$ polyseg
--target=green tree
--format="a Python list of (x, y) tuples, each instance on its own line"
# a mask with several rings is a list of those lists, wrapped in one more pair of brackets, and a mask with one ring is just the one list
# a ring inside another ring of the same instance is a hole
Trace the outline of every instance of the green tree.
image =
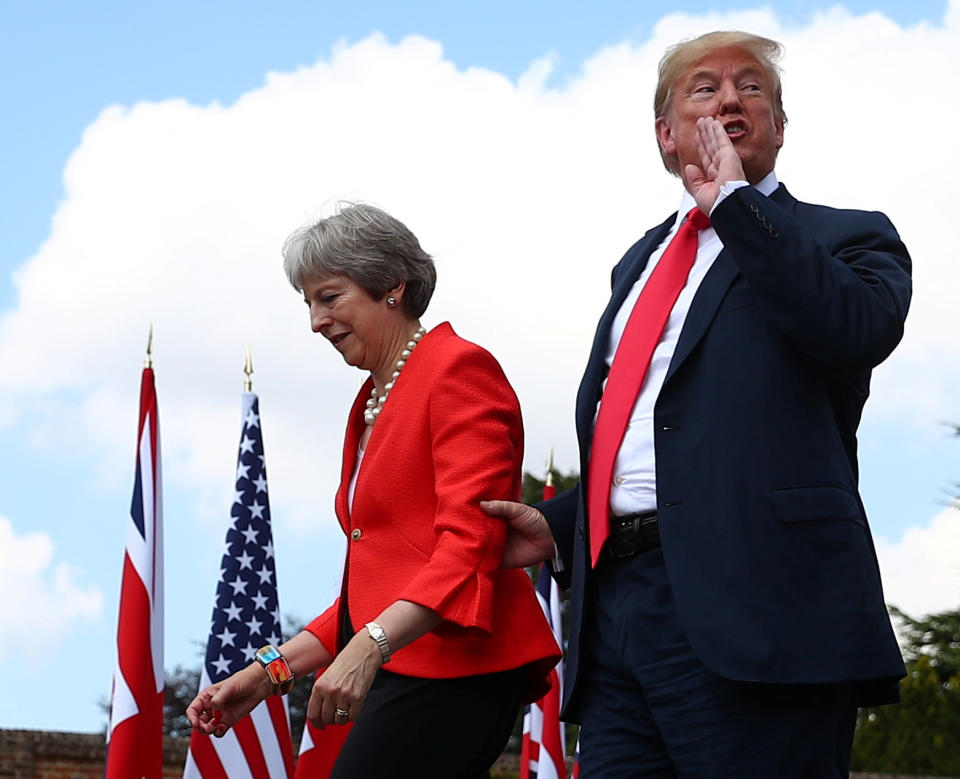
[(198, 693), (200, 678), (200, 667), (190, 668), (178, 664), (172, 671), (166, 670), (164, 694), (163, 723), (163, 729), (164, 735), (181, 737), (190, 735), (192, 728), (186, 716), (186, 708)]
[(851, 767), (859, 771), (922, 775), (960, 776), (960, 610), (931, 615), (923, 619), (914, 619), (891, 607), (891, 612), (899, 623), (908, 674), (901, 684), (901, 703), (897, 705), (863, 709), (859, 716)]
[[(522, 486), (522, 502), (528, 504), (534, 504), (542, 500), (543, 492), (546, 482), (528, 472), (524, 472)], [(565, 475), (555, 468), (550, 468), (550, 474), (553, 484), (558, 494), (572, 488), (579, 480), (579, 474), (572, 471)]]

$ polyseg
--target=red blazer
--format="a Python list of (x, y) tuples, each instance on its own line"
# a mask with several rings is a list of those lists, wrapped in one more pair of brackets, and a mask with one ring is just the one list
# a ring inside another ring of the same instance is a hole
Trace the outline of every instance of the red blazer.
[[(520, 499), (523, 432), (518, 400), (495, 359), (487, 351), (458, 337), (447, 322), (428, 333), (414, 350), (386, 401), (367, 445), (356, 483), (352, 513), (348, 510), (347, 492), (364, 427), (363, 412), (373, 381), (365, 382), (352, 407), (345, 437), (341, 481), (336, 498), (336, 514), (349, 540), (344, 585), (354, 632), (398, 599), (408, 600), (435, 610), (445, 622), (393, 655), (387, 670), (423, 678), (448, 678), (501, 671), (527, 665), (531, 671), (525, 697), (532, 701), (546, 690), (546, 675), (561, 656), (525, 571), (500, 569), (507, 525), (484, 514), (478, 506), (481, 499)], [(307, 627), (333, 655), (338, 647), (337, 632), (344, 595)]]

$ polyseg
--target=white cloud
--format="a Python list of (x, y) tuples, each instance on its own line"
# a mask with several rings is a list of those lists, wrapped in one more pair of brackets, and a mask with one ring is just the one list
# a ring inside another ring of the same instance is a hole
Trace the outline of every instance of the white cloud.
[(883, 538), (876, 539), (876, 547), (883, 577), (885, 600), (913, 617), (920, 617), (928, 614), (957, 609), (960, 605), (960, 512), (948, 508), (933, 517), (926, 526), (915, 526), (908, 529), (899, 541), (894, 542)]
[(112, 486), (125, 487), (131, 466), (136, 375), (149, 321), (156, 323), (156, 360), (167, 482), (194, 495), (201, 512), (222, 521), (235, 449), (243, 349), (252, 345), (264, 418), (275, 521), (304, 529), (331, 513), (345, 413), (362, 377), (308, 331), (305, 310), (282, 276), (278, 250), (287, 232), (341, 196), (375, 201), (405, 221), (437, 257), (440, 284), (426, 324), (450, 318), (461, 334), (490, 348), (504, 364), (524, 407), (529, 468), (539, 471), (552, 443), (563, 469), (576, 466), (573, 408), (575, 391), (598, 315), (606, 303), (610, 267), (643, 230), (676, 208), (680, 187), (660, 168), (649, 109), (657, 60), (665, 47), (682, 37), (719, 27), (748, 27), (785, 42), (785, 102), (791, 119), (778, 172), (797, 197), (834, 204), (887, 210), (916, 258), (916, 296), (906, 338), (897, 355), (878, 372), (872, 405), (877, 412), (928, 420), (949, 417), (960, 370), (960, 346), (950, 325), (960, 271), (937, 225), (951, 224), (952, 179), (943, 173), (960, 109), (947, 99), (960, 64), (960, 36), (954, 4), (946, 26), (902, 28), (878, 14), (855, 16), (836, 8), (802, 28), (786, 27), (768, 10), (695, 17), (678, 13), (661, 20), (648, 40), (601, 50), (562, 86), (549, 86), (551, 56), (533, 63), (517, 84), (489, 69), (456, 69), (436, 42), (413, 36), (393, 45), (379, 36), (336, 47), (329, 57), (291, 73), (270, 73), (264, 84), (230, 105), (195, 106), (179, 100), (107, 108), (88, 129), (65, 171), (66, 192), (47, 241), (16, 275), (18, 305), (0, 318), (0, 425), (29, 424), (38, 445), (60, 450), (83, 446)]
[(97, 588), (81, 584), (82, 573), (65, 563), (54, 563), (54, 544), (46, 533), (34, 533), (18, 536), (9, 520), (0, 515), (0, 665), (12, 659), (19, 663), (37, 664), (50, 656), (58, 644), (65, 642), (71, 633), (83, 623), (98, 620), (101, 616), (103, 596)]

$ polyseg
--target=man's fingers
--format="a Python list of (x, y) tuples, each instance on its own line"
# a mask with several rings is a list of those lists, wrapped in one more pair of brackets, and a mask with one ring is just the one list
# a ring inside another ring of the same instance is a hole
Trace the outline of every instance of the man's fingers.
[(482, 500), (480, 504), (481, 509), (489, 515), (497, 518), (509, 520), (516, 518), (522, 515), (527, 507), (525, 505), (509, 501), (497, 500)]

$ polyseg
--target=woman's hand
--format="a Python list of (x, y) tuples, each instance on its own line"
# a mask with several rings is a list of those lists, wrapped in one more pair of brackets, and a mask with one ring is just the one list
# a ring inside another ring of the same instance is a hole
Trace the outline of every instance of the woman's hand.
[[(376, 674), (382, 663), (382, 654), (378, 645), (363, 627), (350, 641), (314, 683), (307, 709), (307, 718), (314, 727), (321, 728), (329, 724), (343, 724), (348, 721), (354, 721), (359, 714)], [(338, 710), (348, 712), (346, 716), (338, 715)]]
[(272, 693), (272, 686), (262, 667), (258, 665), (248, 667), (234, 674), (221, 682), (213, 684), (201, 690), (185, 711), (192, 726), (200, 732), (219, 737), (223, 736), (229, 728), (249, 713)]

